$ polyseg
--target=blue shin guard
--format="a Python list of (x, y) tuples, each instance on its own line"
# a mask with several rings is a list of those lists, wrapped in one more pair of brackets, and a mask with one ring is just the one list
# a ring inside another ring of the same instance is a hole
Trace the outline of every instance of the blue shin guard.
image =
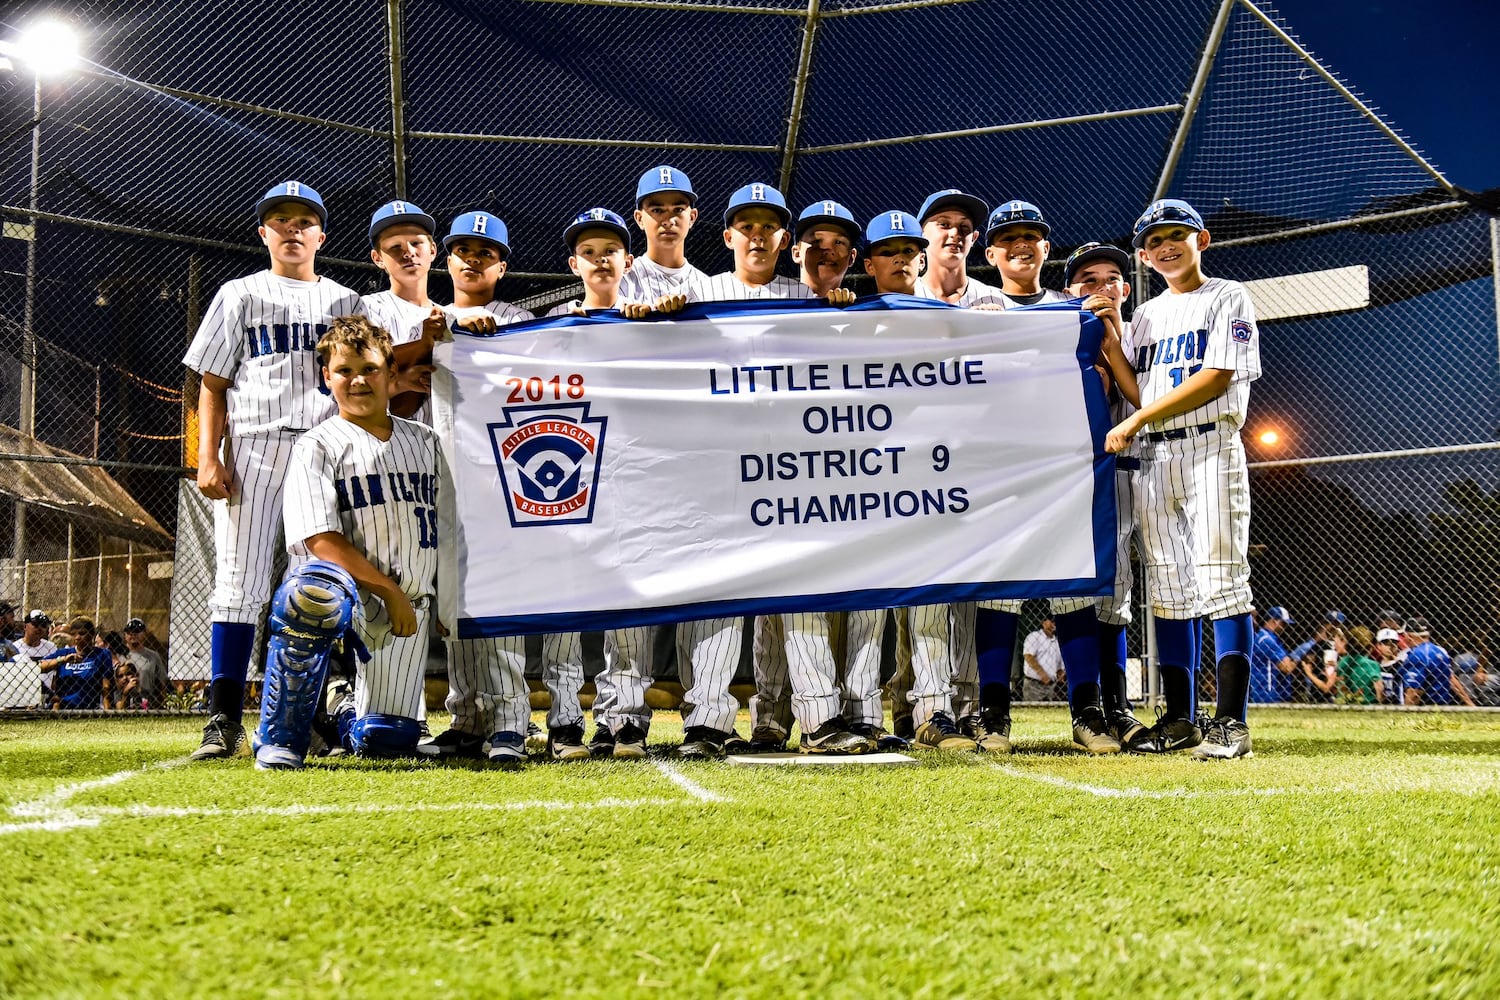
[(319, 560), (305, 564), (288, 574), (274, 595), (271, 606), (261, 720), (253, 741), (258, 766), (276, 768), (299, 768), (306, 755), (330, 657), (334, 647), (350, 628), (358, 607), (357, 586), (347, 571), (333, 563)]
[(1101, 674), (1097, 634), (1097, 620), (1093, 606), (1082, 609), (1054, 616), (1056, 634), (1065, 671), (1069, 698), (1075, 717), (1085, 708), (1099, 706)]
[(1159, 669), (1167, 717), (1193, 719), (1196, 705), (1194, 691), (1196, 668), (1199, 656), (1196, 646), (1201, 640), (1201, 631), (1196, 631), (1193, 625), (1201, 620), (1156, 618), (1155, 623)]
[(361, 757), (400, 757), (415, 756), (420, 736), (420, 725), (417, 720), (393, 715), (369, 714), (353, 720), (348, 729), (346, 746)]
[(1213, 621), (1218, 692), (1217, 715), (1234, 717), (1242, 722), (1246, 719), (1251, 654), (1254, 638), (1254, 628), (1251, 615), (1247, 613)]

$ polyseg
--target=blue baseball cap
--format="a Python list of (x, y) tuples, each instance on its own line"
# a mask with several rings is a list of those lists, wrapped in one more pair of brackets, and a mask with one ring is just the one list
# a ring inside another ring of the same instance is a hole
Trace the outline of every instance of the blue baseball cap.
[(976, 229), (989, 213), (987, 204), (979, 198), (956, 189), (947, 189), (931, 194), (923, 203), (917, 215), (920, 222), (924, 223), (931, 216), (944, 209), (957, 209), (969, 217)]
[(1045, 221), (1039, 207), (1032, 203), (1018, 200), (1011, 200), (997, 207), (989, 217), (986, 228), (985, 240), (987, 244), (995, 233), (1010, 226), (1023, 224), (1030, 225), (1040, 229), (1044, 239), (1050, 234), (1050, 226)]
[(1325, 619), (1328, 623), (1333, 624), (1342, 625), (1346, 623), (1346, 617), (1341, 611), (1335, 610), (1330, 610), (1325, 615)]
[(724, 214), (724, 223), (726, 228), (730, 228), (735, 214), (742, 209), (752, 207), (768, 207), (778, 214), (784, 227), (790, 227), (791, 214), (780, 191), (770, 185), (756, 182), (744, 186), (734, 192), (730, 197), (728, 207)]
[(1288, 624), (1295, 624), (1294, 620), (1289, 611), (1284, 606), (1272, 606), (1265, 611), (1265, 618), (1268, 620), (1279, 620)]
[(1178, 199), (1161, 199), (1149, 205), (1137, 220), (1134, 226), (1133, 246), (1138, 249), (1143, 247), (1146, 233), (1153, 228), (1165, 225), (1183, 225), (1197, 231), (1206, 229), (1201, 216), (1188, 202)]
[(497, 244), (502, 250), (504, 255), (508, 257), (510, 250), (508, 243), (508, 233), (505, 223), (497, 217), (481, 210), (462, 214), (454, 219), (442, 243), (447, 251), (455, 241), (466, 238), (479, 238)]
[(898, 238), (910, 239), (925, 247), (930, 242), (922, 235), (920, 223), (914, 215), (896, 210), (892, 210), (873, 217), (866, 227), (866, 237), (868, 244), (872, 246), (887, 239)]
[(257, 203), (255, 208), (257, 224), (261, 222), (267, 209), (279, 203), (289, 201), (300, 203), (314, 209), (320, 219), (320, 225), (327, 226), (327, 210), (319, 193), (309, 186), (298, 181), (290, 180), (270, 188)]
[(393, 225), (416, 225), (426, 230), (429, 235), (435, 235), (436, 223), (434, 219), (413, 203), (401, 200), (394, 200), (381, 206), (372, 214), (369, 230), (369, 238), (372, 246), (376, 245), (380, 233)]
[(644, 172), (639, 178), (636, 190), (636, 204), (638, 208), (648, 195), (665, 192), (679, 193), (687, 197), (690, 203), (695, 204), (697, 198), (687, 174), (670, 165), (659, 165)]
[(591, 229), (606, 229), (618, 235), (628, 251), (630, 240), (625, 221), (619, 214), (601, 207), (594, 207), (578, 214), (564, 231), (563, 237), (566, 245), (571, 250), (575, 247), (578, 236), (585, 231)]
[(1070, 285), (1073, 281), (1075, 273), (1087, 265), (1098, 260), (1107, 260), (1116, 264), (1124, 275), (1130, 266), (1131, 258), (1127, 252), (1113, 245), (1096, 242), (1087, 242), (1075, 249), (1068, 257), (1065, 264), (1064, 285)]
[(863, 240), (864, 233), (850, 210), (838, 202), (827, 200), (808, 205), (797, 218), (796, 235), (799, 240), (803, 233), (821, 223), (830, 224), (845, 230), (856, 244)]

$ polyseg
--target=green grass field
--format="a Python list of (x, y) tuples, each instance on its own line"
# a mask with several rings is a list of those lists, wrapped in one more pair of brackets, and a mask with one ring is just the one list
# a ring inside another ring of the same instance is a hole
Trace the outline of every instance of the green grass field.
[(1003, 759), (921, 752), (911, 767), (745, 767), (671, 759), (680, 731), (661, 713), (652, 734), (662, 753), (646, 763), (531, 764), (519, 770), (336, 758), (295, 773), (254, 771), (250, 759), (188, 766), (200, 719), (0, 721), (0, 996), (797, 997), (1212, 996), (1497, 997), (1500, 988), (1500, 715), (1270, 711), (1253, 714), (1254, 759), (1197, 764), (1186, 757), (1089, 759), (1069, 749), (1062, 710), (1018, 711), (1019, 753)]

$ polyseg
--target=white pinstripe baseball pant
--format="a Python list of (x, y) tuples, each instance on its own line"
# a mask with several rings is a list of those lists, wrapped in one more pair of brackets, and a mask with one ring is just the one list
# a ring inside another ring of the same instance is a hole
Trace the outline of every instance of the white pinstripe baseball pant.
[(525, 678), (524, 636), (494, 638), (458, 639), (448, 641), (449, 685), (446, 707), (453, 717), (452, 728), (473, 735), (487, 737), (498, 731), (525, 734), (530, 717), (529, 692)]

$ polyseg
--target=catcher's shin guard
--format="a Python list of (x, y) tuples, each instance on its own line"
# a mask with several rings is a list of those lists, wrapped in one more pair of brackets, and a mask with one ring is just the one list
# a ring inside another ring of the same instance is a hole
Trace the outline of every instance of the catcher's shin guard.
[(288, 574), (274, 595), (269, 618), (269, 633), (260, 723), (254, 738), (257, 760), (269, 767), (297, 767), (306, 755), (331, 653), (353, 622), (359, 606), (355, 581), (342, 567), (328, 561), (318, 560), (307, 563)]
[(372, 713), (355, 719), (349, 727), (346, 745), (358, 755), (364, 757), (395, 757), (414, 756), (420, 737), (420, 725), (416, 720), (394, 715)]

